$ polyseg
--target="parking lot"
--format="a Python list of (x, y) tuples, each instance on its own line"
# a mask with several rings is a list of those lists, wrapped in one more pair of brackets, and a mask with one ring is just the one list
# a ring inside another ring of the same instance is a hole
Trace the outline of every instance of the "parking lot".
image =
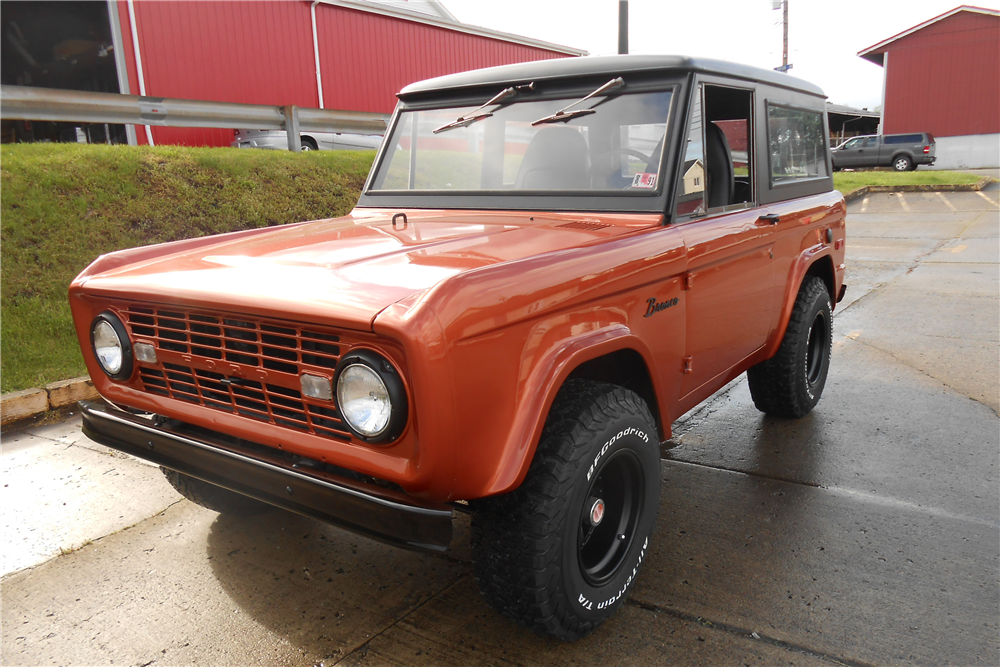
[(479, 598), (469, 564), (468, 521), (460, 517), (455, 548), (447, 557), (431, 557), (391, 548), (277, 509), (253, 520), (221, 516), (179, 499), (156, 469), (85, 440), (75, 420), (4, 435), (2, 457), (5, 546), (2, 591), (3, 664), (265, 665), (641, 665), (1000, 665), (1000, 473), (1000, 358), (1000, 187), (995, 183), (980, 192), (872, 194), (849, 205), (847, 297), (836, 309), (833, 364), (824, 396), (815, 411), (797, 422), (766, 418), (754, 409), (744, 378), (677, 423), (661, 464), (663, 484), (657, 531), (641, 577), (621, 611), (591, 636), (572, 645), (537, 636), (502, 619)]

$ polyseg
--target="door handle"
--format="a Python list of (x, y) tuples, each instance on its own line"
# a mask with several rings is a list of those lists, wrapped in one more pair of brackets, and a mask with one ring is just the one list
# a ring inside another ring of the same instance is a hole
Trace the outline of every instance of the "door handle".
[(764, 214), (759, 217), (757, 221), (765, 221), (772, 225), (777, 224), (780, 220), (780, 215), (774, 214), (768, 213), (770, 214)]

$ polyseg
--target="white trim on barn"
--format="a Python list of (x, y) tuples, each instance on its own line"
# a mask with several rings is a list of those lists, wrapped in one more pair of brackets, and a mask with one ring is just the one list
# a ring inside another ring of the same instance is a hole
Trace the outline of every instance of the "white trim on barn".
[(992, 9), (962, 5), (936, 17), (930, 19), (882, 41), (857, 53), (857, 55), (878, 64), (877, 60), (877, 56), (882, 54), (873, 54), (872, 52), (879, 50), (891, 43), (949, 17), (963, 11), (968, 12), (994, 16), (1000, 15), (1000, 11)]
[[(107, 0), (109, 19), (111, 31), (113, 49), (120, 94), (129, 95), (130, 91), (123, 37), (118, 9), (118, 4), (116, 0)], [(125, 128), (128, 145), (137, 146), (136, 128), (131, 124), (125, 124)]]

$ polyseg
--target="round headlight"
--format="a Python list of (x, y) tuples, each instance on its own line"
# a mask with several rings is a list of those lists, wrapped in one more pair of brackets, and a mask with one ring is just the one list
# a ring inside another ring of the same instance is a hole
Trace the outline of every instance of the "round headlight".
[(338, 402), (342, 414), (354, 429), (366, 437), (376, 437), (383, 432), (388, 424), (392, 409), (392, 403), (385, 385), (375, 371), (363, 364), (354, 364), (345, 368), (340, 375), (338, 383)]
[(109, 312), (102, 313), (94, 320), (91, 331), (91, 339), (94, 355), (102, 369), (106, 374), (114, 379), (123, 379), (131, 376), (133, 363), (132, 352), (125, 327), (115, 315)]
[(407, 414), (407, 401), (402, 381), (391, 364), (379, 355), (367, 350), (358, 350), (345, 355), (338, 366), (335, 379), (337, 404), (340, 413), (349, 429), (358, 437), (368, 442), (377, 443), (388, 442), (399, 436), (405, 426)]

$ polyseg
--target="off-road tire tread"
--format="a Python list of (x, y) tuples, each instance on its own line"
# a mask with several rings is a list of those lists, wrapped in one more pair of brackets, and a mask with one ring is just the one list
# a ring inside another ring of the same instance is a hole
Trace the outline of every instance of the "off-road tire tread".
[[(807, 278), (800, 287), (781, 346), (775, 356), (750, 368), (747, 372), (749, 387), (754, 404), (759, 411), (776, 417), (799, 418), (811, 411), (813, 405), (796, 386), (803, 369), (799, 366), (799, 347), (808, 345), (807, 337), (811, 323), (809, 314), (816, 299), (829, 298), (826, 285), (822, 279), (813, 276)], [(832, 350), (827, 349), (828, 356)]]
[(266, 511), (270, 508), (268, 504), (176, 471), (161, 467), (163, 473), (172, 487), (188, 500), (208, 509), (224, 514), (243, 516), (252, 516)]
[(654, 420), (645, 401), (633, 392), (616, 385), (588, 380), (569, 380), (561, 389), (548, 416), (537, 452), (522, 485), (510, 493), (476, 501), (473, 505), (472, 539), (475, 577), (482, 595), (492, 607), (511, 620), (539, 632), (567, 640), (574, 640), (589, 634), (602, 622), (578, 617), (558, 585), (562, 566), (560, 560), (561, 527), (567, 499), (572, 496), (574, 475), (589, 450), (588, 446), (613, 420), (629, 416), (638, 417), (647, 424), (650, 433), (656, 433)]

